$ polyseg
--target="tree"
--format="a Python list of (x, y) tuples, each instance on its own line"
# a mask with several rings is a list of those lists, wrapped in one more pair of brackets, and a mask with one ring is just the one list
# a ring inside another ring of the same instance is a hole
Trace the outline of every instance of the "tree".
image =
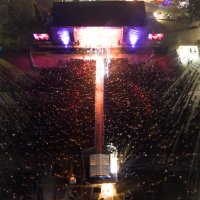
[(30, 42), (31, 35), (34, 31), (38, 29), (39, 25), (39, 22), (36, 16), (35, 8), (36, 2), (35, 4), (35, 0), (10, 0), (7, 4), (8, 9), (8, 13), (7, 17), (6, 22), (3, 27), (3, 36), (4, 38), (3, 42), (3, 46), (14, 49), (27, 48)]
[(200, 10), (199, 9), (200, 5), (200, 1), (198, 0), (190, 0), (189, 3), (189, 9), (191, 17), (195, 20), (200, 20)]

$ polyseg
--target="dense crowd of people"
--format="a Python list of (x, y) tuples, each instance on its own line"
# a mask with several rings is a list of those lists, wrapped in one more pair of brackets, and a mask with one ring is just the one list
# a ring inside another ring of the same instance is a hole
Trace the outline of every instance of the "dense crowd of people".
[[(191, 169), (191, 160), (195, 159), (195, 165), (197, 169), (198, 161), (197, 155), (194, 151), (194, 144), (198, 137), (199, 127), (197, 116), (199, 115), (199, 109), (197, 104), (194, 108), (195, 93), (194, 92), (199, 80), (199, 71), (188, 69), (184, 70), (175, 60), (171, 66), (166, 70), (158, 63), (145, 62), (129, 64), (127, 60), (119, 59), (115, 59), (110, 66), (110, 75), (105, 86), (106, 88), (105, 97), (107, 113), (106, 118), (106, 124), (107, 140), (115, 144), (124, 156), (122, 158), (125, 162), (121, 168), (121, 174), (123, 179), (135, 179), (138, 187), (147, 187), (151, 185), (153, 189), (155, 185), (168, 184), (172, 185), (176, 184), (174, 198), (183, 198), (185, 194), (183, 190), (176, 190), (179, 185), (186, 186), (187, 193), (195, 193), (193, 180), (196, 175), (194, 171), (193, 177), (188, 177), (188, 173)], [(195, 109), (195, 116), (191, 111)], [(151, 196), (156, 194), (149, 192)]]
[[(112, 144), (117, 147), (120, 161), (119, 179), (121, 187), (128, 191), (123, 197), (127, 199), (141, 199), (145, 198), (154, 199), (158, 196), (163, 199), (169, 189), (172, 195), (178, 199), (184, 199), (187, 194), (195, 195), (197, 186), (196, 179), (198, 167), (198, 136), (200, 128), (198, 121), (200, 113), (199, 105), (194, 106), (197, 98), (194, 93), (199, 75), (198, 71), (191, 68), (183, 69), (175, 56), (169, 59), (168, 68), (162, 66), (160, 62), (152, 58), (144, 62), (133, 62), (126, 58), (112, 58), (109, 67), (109, 76), (105, 78), (105, 144)], [(3, 179), (0, 183), (0, 198), (4, 200), (11, 199), (23, 200), (37, 199), (42, 190), (42, 185), (45, 176), (62, 177), (66, 182), (73, 173), (77, 178), (81, 178), (81, 167), (82, 152), (94, 146), (95, 112), (94, 108), (95, 98), (95, 60), (75, 59), (68, 59), (61, 67), (35, 69), (23, 79), (15, 80), (9, 72), (1, 71), (1, 99), (6, 94), (16, 102), (2, 106), (0, 116), (2, 120), (0, 130), (2, 139), (0, 145), (2, 156), (2, 174)], [(137, 191), (131, 191), (130, 185), (136, 187)]]

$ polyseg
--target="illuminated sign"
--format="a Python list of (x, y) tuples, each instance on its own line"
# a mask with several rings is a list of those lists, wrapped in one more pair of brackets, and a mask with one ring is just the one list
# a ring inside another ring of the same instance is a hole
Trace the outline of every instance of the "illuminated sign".
[(159, 41), (163, 39), (164, 38), (164, 34), (162, 33), (150, 33), (148, 36), (148, 40), (154, 41), (153, 40)]
[(49, 40), (49, 34), (45, 33), (34, 33), (33, 35), (35, 40), (37, 40), (40, 41), (38, 40), (45, 41)]

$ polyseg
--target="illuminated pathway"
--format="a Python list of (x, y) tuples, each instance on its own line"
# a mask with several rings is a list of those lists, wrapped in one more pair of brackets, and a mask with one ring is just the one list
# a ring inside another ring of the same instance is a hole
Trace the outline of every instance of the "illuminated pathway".
[(102, 153), (103, 148), (104, 144), (104, 58), (101, 56), (96, 55), (96, 79), (95, 98), (95, 146), (96, 150), (98, 153)]

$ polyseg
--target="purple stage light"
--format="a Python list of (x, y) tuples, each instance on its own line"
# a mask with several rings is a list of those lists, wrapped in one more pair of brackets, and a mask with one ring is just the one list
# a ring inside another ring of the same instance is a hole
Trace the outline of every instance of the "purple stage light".
[(128, 33), (128, 36), (130, 44), (132, 47), (135, 47), (137, 42), (138, 42), (139, 37), (140, 35), (140, 31), (136, 29), (130, 29)]
[(70, 42), (70, 34), (68, 29), (62, 28), (64, 29), (60, 29), (58, 32), (57, 30), (57, 34), (58, 40), (59, 40), (66, 46), (68, 46)]

